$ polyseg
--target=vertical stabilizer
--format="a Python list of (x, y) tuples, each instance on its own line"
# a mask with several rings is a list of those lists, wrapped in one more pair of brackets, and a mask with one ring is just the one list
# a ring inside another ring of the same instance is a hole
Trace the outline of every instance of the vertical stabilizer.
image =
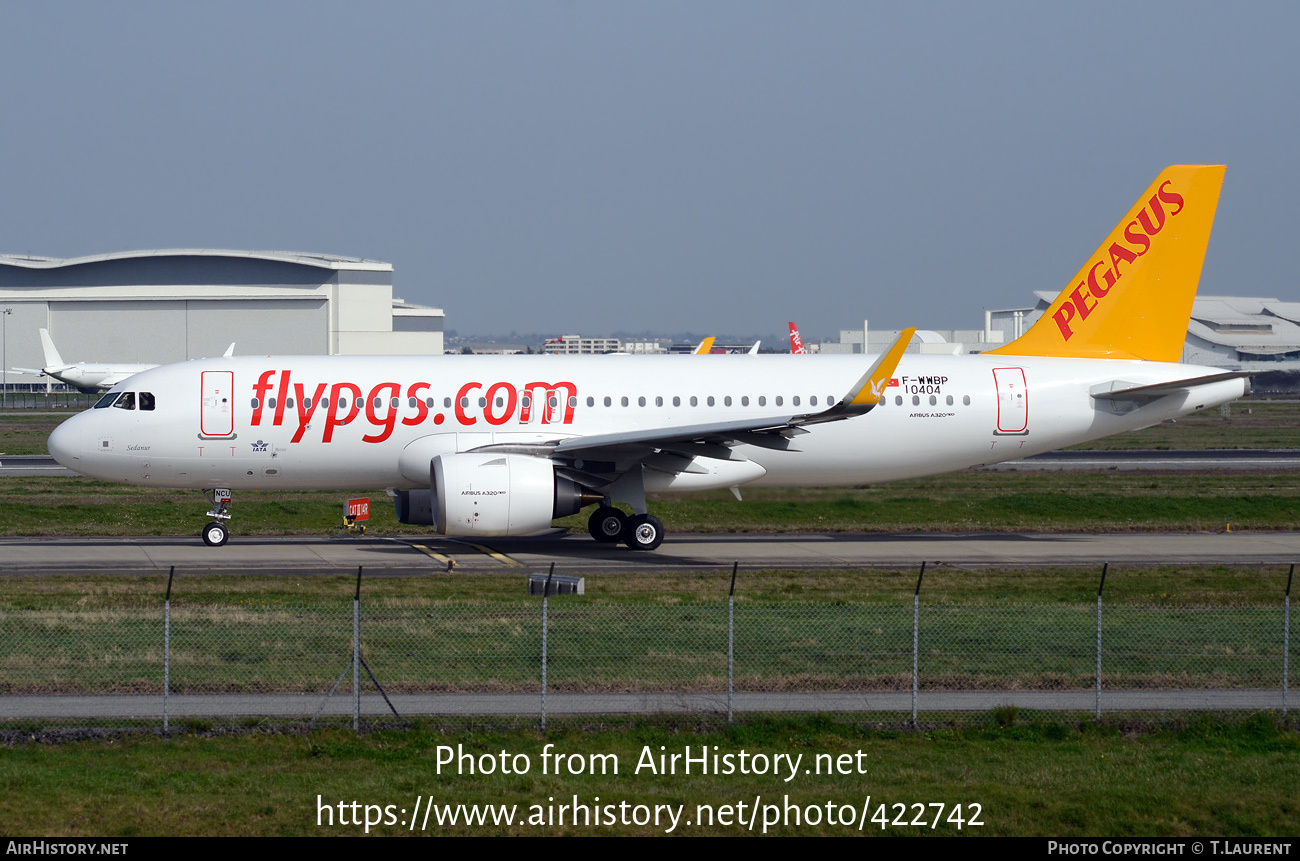
[(45, 368), (61, 368), (66, 366), (55, 346), (47, 329), (40, 327), (39, 332), (43, 350), (45, 363)]
[(1005, 355), (1132, 359), (1177, 362), (1181, 356), (1225, 169), (1221, 164), (1167, 167), (1154, 181), (1037, 322), (1021, 338), (988, 353)]

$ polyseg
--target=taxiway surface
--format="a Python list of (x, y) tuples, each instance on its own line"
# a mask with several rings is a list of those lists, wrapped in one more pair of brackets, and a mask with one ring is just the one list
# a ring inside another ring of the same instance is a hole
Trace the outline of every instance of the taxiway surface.
[(1300, 561), (1300, 531), (1271, 532), (1078, 534), (1074, 533), (877, 534), (871, 533), (675, 534), (655, 552), (633, 552), (622, 546), (599, 545), (583, 534), (527, 539), (485, 539), (476, 543), (430, 536), (372, 537), (232, 537), (224, 548), (205, 547), (198, 538), (0, 538), (0, 575), (75, 573), (151, 574), (176, 569), (190, 574), (337, 574), (355, 571), (359, 565), (374, 575), (428, 575), (446, 572), (452, 562), (455, 572), (546, 570), (552, 562), (563, 573), (604, 572), (711, 571), (736, 562), (748, 569), (833, 569), (910, 567), (924, 562), (971, 568), (1111, 564), (1287, 564)]

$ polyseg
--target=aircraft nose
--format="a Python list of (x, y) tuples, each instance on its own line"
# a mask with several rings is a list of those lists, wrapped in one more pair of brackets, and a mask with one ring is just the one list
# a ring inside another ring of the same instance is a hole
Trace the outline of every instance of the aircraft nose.
[(65, 421), (55, 428), (48, 439), (47, 446), (50, 453), (61, 465), (74, 470), (79, 463), (80, 453), (80, 443), (79, 416), (74, 416)]

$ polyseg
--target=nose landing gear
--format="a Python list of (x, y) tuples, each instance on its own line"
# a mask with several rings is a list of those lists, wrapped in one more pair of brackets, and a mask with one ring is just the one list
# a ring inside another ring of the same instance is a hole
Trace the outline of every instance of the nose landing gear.
[(206, 515), (215, 519), (201, 530), (201, 538), (207, 546), (221, 547), (227, 542), (229, 535), (228, 529), (222, 521), (229, 520), (232, 516), (226, 511), (232, 499), (231, 490), (219, 488), (206, 493), (212, 501), (213, 507)]

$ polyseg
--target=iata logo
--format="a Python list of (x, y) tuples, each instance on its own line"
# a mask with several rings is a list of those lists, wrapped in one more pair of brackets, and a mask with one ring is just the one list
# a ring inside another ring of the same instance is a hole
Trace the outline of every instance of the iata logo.
[(1184, 208), (1184, 196), (1166, 189), (1173, 183), (1166, 180), (1140, 210), (1135, 220), (1125, 225), (1123, 233), (1124, 244), (1114, 240), (1106, 251), (1108, 257), (1091, 263), (1088, 268), (1086, 277), (1069, 294), (1069, 301), (1064, 302), (1052, 315), (1066, 341), (1073, 335), (1070, 323), (1077, 317), (1079, 321), (1085, 320), (1123, 276), (1123, 266), (1134, 264), (1151, 249), (1153, 238), (1164, 228), (1168, 217), (1177, 216)]
[(251, 443), (253, 453), (254, 452), (266, 452), (269, 444), (260, 439), (255, 442)]
[[(314, 416), (323, 417), (322, 442), (331, 442), (336, 428), (347, 425), (363, 414), (375, 432), (362, 435), (362, 442), (379, 443), (389, 439), (403, 410), (409, 414), (401, 418), (402, 425), (417, 426), (429, 421), (439, 426), (451, 419), (462, 428), (476, 426), (481, 421), (490, 426), (541, 424), (572, 424), (578, 400), (576, 384), (565, 381), (555, 382), (533, 381), (519, 386), (506, 382), (484, 383), (473, 381), (461, 385), (453, 399), (437, 399), (429, 396), (430, 382), (415, 382), (405, 388), (397, 382), (380, 382), (364, 394), (360, 386), (350, 382), (306, 384), (291, 381), (291, 370), (280, 370), (278, 384), (271, 381), (277, 370), (263, 371), (253, 389), (252, 426), (260, 426), (271, 409), (271, 426), (284, 425), (286, 412), (293, 409), (298, 425), (290, 443), (301, 442)], [(267, 398), (274, 391), (273, 404)]]

